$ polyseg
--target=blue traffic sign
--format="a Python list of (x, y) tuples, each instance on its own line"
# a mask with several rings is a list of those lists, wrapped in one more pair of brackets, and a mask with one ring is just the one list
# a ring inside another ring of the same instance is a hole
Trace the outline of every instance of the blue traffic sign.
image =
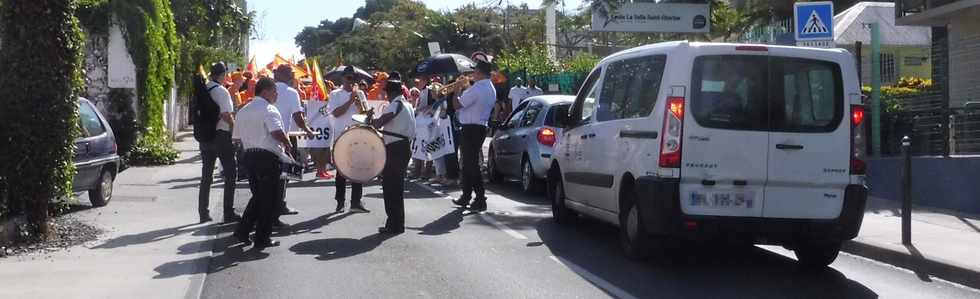
[(797, 41), (833, 40), (833, 2), (825, 1), (827, 2), (801, 2), (795, 3), (794, 9), (795, 31), (795, 36)]

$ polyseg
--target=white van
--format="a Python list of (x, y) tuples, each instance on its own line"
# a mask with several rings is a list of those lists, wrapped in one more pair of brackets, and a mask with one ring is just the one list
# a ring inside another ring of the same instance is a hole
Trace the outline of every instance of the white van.
[(801, 264), (822, 268), (835, 260), (843, 240), (854, 239), (861, 225), (867, 194), (862, 149), (864, 109), (854, 59), (844, 49), (821, 49), (779, 46), (688, 42), (684, 41), (654, 44), (622, 51), (603, 59), (585, 80), (569, 113), (559, 124), (565, 128), (555, 147), (556, 152), (549, 173), (548, 193), (556, 221), (565, 222), (576, 213), (588, 215), (620, 226), (622, 247), (630, 257), (646, 257), (662, 242), (679, 237), (698, 239), (731, 239), (760, 244), (778, 244), (794, 250)]

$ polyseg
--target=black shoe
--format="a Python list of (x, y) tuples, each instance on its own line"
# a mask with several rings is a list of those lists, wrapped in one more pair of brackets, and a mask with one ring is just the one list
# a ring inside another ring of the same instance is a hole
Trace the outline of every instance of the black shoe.
[(478, 199), (474, 201), (474, 203), (470, 205), (468, 209), (474, 211), (486, 211), (487, 209), (486, 200), (485, 198), (483, 199)]
[(237, 232), (232, 235), (238, 240), (238, 241), (244, 244), (244, 246), (248, 246), (252, 244), (252, 242), (249, 237), (248, 233), (242, 234), (241, 234)]
[(352, 204), (350, 211), (356, 213), (370, 213), (370, 210), (366, 209), (362, 204), (355, 204), (357, 205)]
[(337, 201), (337, 205), (335, 211), (336, 213), (340, 213), (344, 212), (345, 208), (345, 203), (342, 201)]
[(456, 200), (451, 201), (453, 202), (452, 203), (463, 208), (465, 208), (469, 205), (470, 199), (466, 198), (460, 198)]
[(209, 216), (200, 216), (200, 222), (198, 223), (204, 223), (211, 222), (213, 219)]
[(271, 240), (269, 241), (261, 241), (263, 242), (257, 241), (256, 240), (254, 248), (259, 248), (276, 247), (280, 245), (280, 242), (276, 240)]
[(299, 211), (291, 208), (290, 209), (287, 205), (280, 213), (280, 215), (295, 215), (299, 214)]
[(285, 228), (289, 226), (290, 225), (280, 220), (276, 220), (272, 225), (274, 229), (280, 229)]
[(223, 223), (231, 223), (238, 222), (242, 220), (242, 217), (239, 215), (235, 214), (231, 214), (229, 215), (225, 215), (223, 218)]
[(381, 227), (380, 227), (378, 230), (380, 234), (394, 234), (392, 235), (400, 234), (404, 233), (404, 228)]

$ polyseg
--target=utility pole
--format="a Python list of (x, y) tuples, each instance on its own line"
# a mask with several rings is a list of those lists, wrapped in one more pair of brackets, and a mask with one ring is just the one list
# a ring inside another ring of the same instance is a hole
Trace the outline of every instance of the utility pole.
[(881, 155), (881, 68), (880, 53), (881, 55), (879, 23), (870, 23), (872, 45), (871, 60), (872, 64), (871, 73), (871, 85), (872, 133), (872, 147), (874, 155)]

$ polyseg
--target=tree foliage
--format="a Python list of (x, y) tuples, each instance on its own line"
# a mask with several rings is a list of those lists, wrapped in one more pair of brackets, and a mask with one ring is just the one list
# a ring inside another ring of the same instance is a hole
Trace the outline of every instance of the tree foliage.
[(4, 144), (0, 157), (0, 183), (5, 194), (0, 197), (0, 216), (9, 208), (11, 212), (26, 214), (33, 230), (43, 237), (48, 234), (48, 203), (51, 198), (70, 195), (73, 172), (74, 140), (77, 134), (78, 116), (78, 98), (84, 85), (82, 55), (84, 41), (76, 16), (77, 0), (5, 0), (0, 9), (0, 23), (3, 23), (2, 40), (7, 41), (0, 50), (0, 65), (4, 65), (4, 75), (0, 77), (0, 105), (6, 108), (0, 110), (0, 141)]
[(166, 164), (174, 161), (177, 155), (166, 132), (163, 119), (164, 105), (169, 98), (176, 78), (174, 67), (178, 64), (180, 45), (169, 1), (165, 0), (109, 0), (110, 9), (122, 24), (128, 48), (136, 67), (137, 81), (137, 93), (141, 109), (140, 118), (140, 137), (136, 144), (148, 145), (141, 148), (153, 147), (159, 151), (139, 151), (139, 145), (127, 155), (129, 160), (146, 160), (146, 155), (158, 155), (149, 159), (161, 160)]

